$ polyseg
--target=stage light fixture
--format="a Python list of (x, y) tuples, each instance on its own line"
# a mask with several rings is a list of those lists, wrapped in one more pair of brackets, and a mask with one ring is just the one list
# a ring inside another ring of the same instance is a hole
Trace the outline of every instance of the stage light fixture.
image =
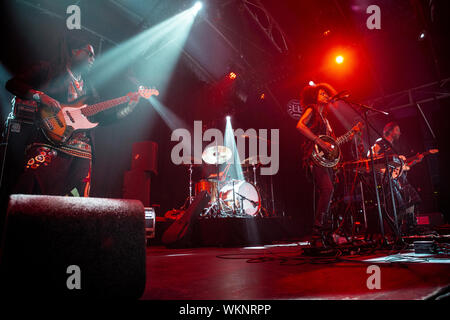
[(228, 76), (231, 80), (233, 80), (237, 78), (237, 74), (234, 72), (230, 72)]
[(226, 120), (229, 121), (231, 120), (231, 117), (230, 116), (226, 116)]
[(312, 81), (309, 81), (309, 85), (312, 86), (316, 85), (315, 84), (314, 81), (310, 80)]
[(194, 3), (193, 9), (194, 13), (197, 13), (202, 9), (203, 5), (201, 1), (198, 1)]
[(341, 55), (337, 55), (339, 56), (336, 56), (335, 60), (337, 64), (342, 64), (344, 60), (344, 57)]
[(420, 41), (421, 41), (425, 39), (427, 34), (425, 33), (427, 32), (423, 31), (419, 34), (418, 39)]

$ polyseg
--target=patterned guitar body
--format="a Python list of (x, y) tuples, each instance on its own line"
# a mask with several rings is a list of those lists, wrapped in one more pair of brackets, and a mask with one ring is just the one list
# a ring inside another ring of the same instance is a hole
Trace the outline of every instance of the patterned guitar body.
[(47, 139), (56, 144), (64, 144), (76, 130), (87, 130), (95, 127), (99, 124), (89, 121), (88, 116), (92, 116), (98, 113), (121, 104), (131, 102), (129, 101), (141, 98), (149, 99), (153, 95), (159, 95), (158, 90), (141, 87), (137, 92), (132, 92), (125, 96), (91, 105), (84, 104), (87, 98), (83, 97), (69, 104), (60, 104), (61, 109), (56, 111), (52, 108), (42, 104), (39, 109), (40, 126)]
[(85, 97), (79, 100), (78, 100), (71, 104), (61, 104), (61, 109), (57, 113), (53, 108), (43, 105), (42, 105), (39, 112), (41, 120), (41, 128), (45, 136), (51, 141), (56, 144), (64, 144), (76, 130), (90, 129), (95, 127), (99, 124), (90, 122), (87, 117), (83, 114), (83, 110), (87, 105), (84, 103), (86, 98)]

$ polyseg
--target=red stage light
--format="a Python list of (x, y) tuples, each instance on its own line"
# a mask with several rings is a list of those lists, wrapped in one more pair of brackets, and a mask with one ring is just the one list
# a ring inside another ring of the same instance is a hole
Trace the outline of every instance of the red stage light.
[(260, 95), (260, 99), (263, 100), (265, 99), (265, 93), (263, 93)]
[(341, 55), (337, 55), (339, 56), (336, 56), (335, 60), (337, 64), (342, 64), (344, 60), (344, 57)]
[(237, 75), (236, 73), (232, 72), (230, 72), (228, 76), (231, 80), (232, 80), (236, 79)]

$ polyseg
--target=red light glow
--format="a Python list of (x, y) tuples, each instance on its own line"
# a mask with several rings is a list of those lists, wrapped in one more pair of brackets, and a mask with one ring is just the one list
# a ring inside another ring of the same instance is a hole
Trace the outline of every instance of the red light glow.
[(339, 56), (336, 56), (335, 60), (337, 64), (342, 64), (344, 61), (344, 57), (341, 55), (337, 55)]

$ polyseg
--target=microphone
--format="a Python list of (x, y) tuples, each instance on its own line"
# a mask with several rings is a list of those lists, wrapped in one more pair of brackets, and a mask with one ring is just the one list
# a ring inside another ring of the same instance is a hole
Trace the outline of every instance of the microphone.
[(346, 90), (345, 90), (338, 93), (332, 97), (330, 98), (328, 102), (331, 103), (348, 98), (350, 95), (350, 93)]

